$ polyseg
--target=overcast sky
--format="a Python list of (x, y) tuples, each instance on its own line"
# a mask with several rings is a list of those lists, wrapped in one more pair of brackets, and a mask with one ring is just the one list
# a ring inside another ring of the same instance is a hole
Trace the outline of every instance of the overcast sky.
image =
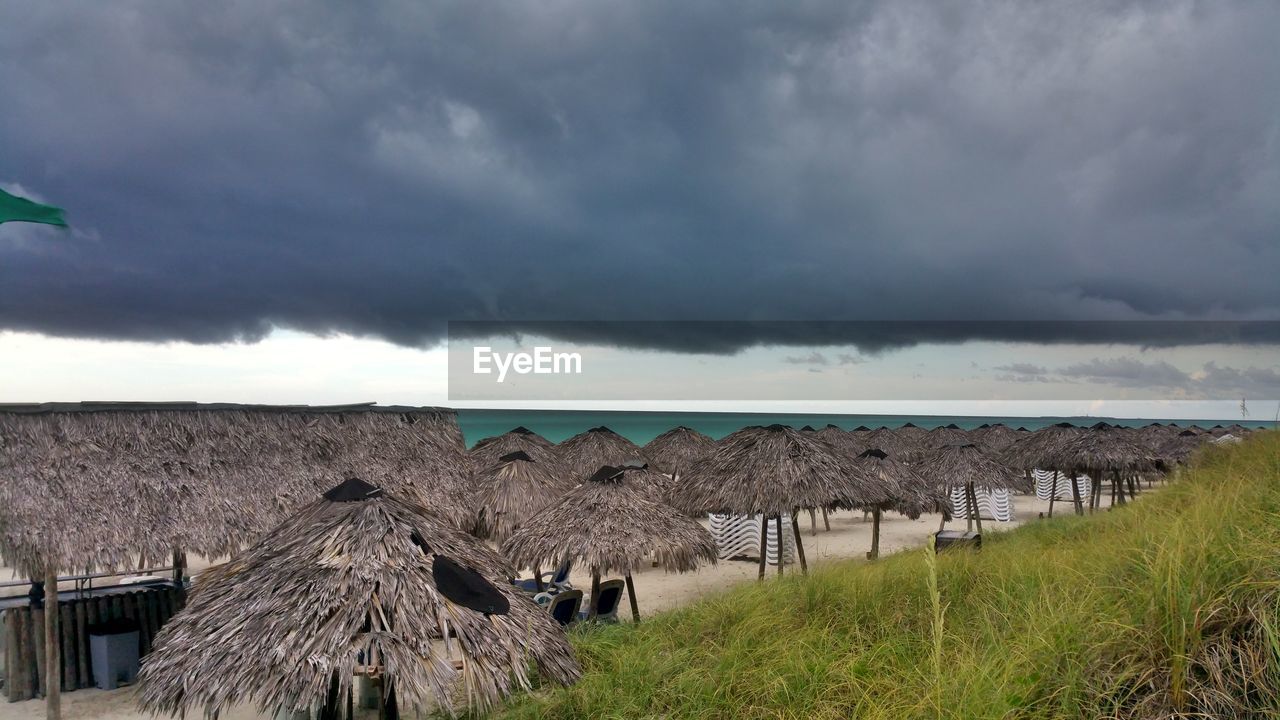
[[(229, 392), (265, 377), (298, 388), (299, 399), (332, 397), (335, 379), (290, 372), (289, 342), (315, 342), (338, 357), (352, 342), (385, 349), (409, 370), (366, 378), (386, 402), (417, 394), (414, 375), (443, 388), (441, 341), (448, 320), (1280, 319), (1280, 3), (1251, 1), (913, 2), (380, 3), (375, 7), (302, 2), (0, 2), (0, 186), (66, 208), (73, 231), (5, 223), (0, 234), (0, 399), (64, 399), (83, 383), (140, 398), (184, 382), (210, 357), (237, 357), (241, 375), (206, 387)], [(1127, 365), (1140, 350), (1081, 347), (1072, 351), (1083, 379), (1130, 373), (1154, 388), (1202, 372), (1265, 393), (1278, 361), (1254, 348), (1150, 370)], [(122, 350), (170, 368), (127, 383), (105, 364)], [(1062, 376), (1071, 364), (1009, 358), (1007, 382)], [(832, 360), (858, 339), (815, 332), (786, 341)], [(624, 323), (596, 342), (659, 347), (681, 358), (691, 348), (634, 335)], [(724, 354), (778, 341), (746, 329), (713, 341)]]

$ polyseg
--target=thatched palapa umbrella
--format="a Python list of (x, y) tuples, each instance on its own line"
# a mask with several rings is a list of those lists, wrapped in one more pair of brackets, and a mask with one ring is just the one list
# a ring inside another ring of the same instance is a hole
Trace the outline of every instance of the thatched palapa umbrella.
[[(747, 427), (723, 438), (713, 454), (693, 467), (682, 482), (673, 489), (669, 501), (677, 508), (689, 514), (713, 513), (751, 516), (761, 514), (761, 540), (759, 578), (763, 580), (766, 562), (767, 522), (775, 518), (779, 545), (783, 543), (781, 518), (785, 514), (793, 516), (793, 531), (802, 571), (807, 571), (802, 542), (793, 514), (799, 509), (830, 506), (844, 490), (848, 479), (861, 474), (847, 457), (819, 438), (784, 425)], [(777, 572), (783, 569), (780, 561)]]
[(468, 706), (484, 709), (518, 689), (530, 687), (530, 660), (546, 680), (567, 685), (581, 674), (565, 636), (548, 614), (507, 582), (508, 564), (477, 540), (443, 522), (424, 508), (354, 478), (332, 489), (228, 563), (206, 570), (187, 606), (157, 635), (155, 649), (144, 661), (140, 677), (139, 705), (147, 712), (178, 714), (197, 707), (213, 718), (237, 702), (253, 701), (263, 713), (321, 710), (334, 719), (357, 674), (380, 679), (388, 717), (404, 704), (421, 713), (438, 704), (452, 711), (460, 694)]
[(1129, 440), (1118, 430), (1099, 428), (1080, 433), (1064, 442), (1054, 453), (1054, 466), (1068, 470), (1073, 478), (1082, 470), (1092, 479), (1091, 493), (1089, 505), (1091, 512), (1100, 506), (1102, 476), (1110, 472), (1113, 478), (1112, 493), (1112, 504), (1125, 504), (1125, 489), (1123, 483), (1128, 480), (1130, 497), (1136, 496), (1136, 487), (1131, 475), (1142, 470), (1152, 469), (1155, 465), (1155, 455), (1145, 448)]
[(603, 465), (619, 466), (637, 460), (648, 463), (649, 459), (644, 454), (642, 450), (632, 442), (604, 426), (600, 426), (580, 433), (561, 442), (556, 448), (563, 464), (575, 483), (581, 482), (590, 476)]
[(1023, 436), (1026, 431), (1020, 432), (1013, 429), (1002, 423), (994, 423), (969, 432), (970, 441), (974, 442), (990, 452), (998, 453), (1003, 451)]
[(483, 462), (495, 461), (503, 455), (522, 450), (540, 462), (545, 455), (556, 455), (555, 445), (540, 435), (522, 426), (520, 426), (500, 435), (481, 439), (471, 448), (470, 453), (473, 458), (481, 458)]
[[(994, 458), (974, 443), (943, 447), (929, 452), (913, 468), (938, 487), (948, 492), (955, 487), (964, 487), (970, 530), (976, 522), (978, 532), (982, 533), (981, 520), (976, 498), (975, 485), (993, 489), (1006, 489), (1018, 492), (1028, 492), (1033, 490), (1031, 483), (1018, 471)], [(944, 526), (947, 519), (945, 513), (939, 530)]]
[(641, 451), (654, 465), (657, 470), (671, 474), (674, 480), (680, 472), (713, 452), (715, 447), (715, 441), (705, 434), (684, 426), (678, 426), (659, 435), (644, 446)]
[(950, 510), (945, 493), (935, 484), (928, 481), (905, 463), (895, 460), (878, 448), (872, 448), (860, 453), (853, 462), (862, 472), (866, 482), (877, 489), (877, 494), (887, 494), (889, 499), (867, 503), (856, 502), (854, 498), (840, 497), (838, 506), (872, 511), (873, 517), (873, 530), (871, 550), (867, 554), (868, 559), (878, 559), (881, 515), (884, 510), (895, 510), (914, 520), (924, 513), (936, 511), (948, 514)]
[[(563, 478), (557, 475), (558, 466), (548, 466), (532, 459), (525, 451), (518, 450), (501, 457), (498, 461), (477, 473), (472, 479), (473, 503), (478, 512), (478, 518), (474, 533), (479, 538), (491, 540), (500, 544), (513, 534), (522, 524), (559, 498), (565, 490)], [(533, 567), (533, 575), (539, 591), (543, 590), (540, 568)]]
[(1159, 444), (1155, 451), (1156, 455), (1168, 463), (1185, 463), (1188, 457), (1196, 450), (1208, 442), (1210, 436), (1197, 433), (1191, 430), (1184, 430), (1168, 438)]
[(717, 558), (715, 543), (709, 532), (698, 523), (653, 498), (645, 474), (657, 474), (642, 465), (619, 467), (605, 465), (601, 467), (584, 482), (567, 493), (556, 503), (528, 521), (503, 544), (501, 551), (519, 567), (558, 566), (568, 562), (589, 568), (592, 574), (591, 609), (595, 610), (601, 575), (617, 572), (624, 575), (633, 617), (638, 623), (639, 613), (632, 574), (653, 557), (667, 572), (687, 572), (704, 562), (715, 563)]
[[(1050, 497), (1049, 516), (1052, 517), (1058, 486), (1058, 473), (1071, 470), (1059, 465), (1059, 452), (1064, 445), (1087, 431), (1069, 423), (1063, 422), (1039, 429), (1019, 439), (1004, 449), (999, 455), (1000, 459), (1011, 466), (1022, 469), (1028, 476), (1031, 471), (1038, 468), (1054, 471), (1053, 484)], [(1084, 515), (1084, 505), (1075, 475), (1071, 474), (1070, 480), (1076, 514)]]

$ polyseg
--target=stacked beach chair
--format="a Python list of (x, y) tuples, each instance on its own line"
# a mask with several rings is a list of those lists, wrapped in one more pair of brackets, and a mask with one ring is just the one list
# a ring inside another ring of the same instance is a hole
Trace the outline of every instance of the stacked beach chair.
[[(1037, 498), (1041, 500), (1049, 500), (1053, 493), (1055, 471), (1035, 469), (1033, 473)], [(1067, 474), (1059, 472), (1056, 477), (1057, 489), (1056, 500), (1072, 501), (1073, 497), (1070, 478)], [(1091, 482), (1089, 476), (1081, 474), (1077, 476), (1076, 480), (1081, 498), (1088, 498), (1090, 494)]]
[[(975, 486), (975, 492), (979, 514), (982, 519), (1000, 522), (1011, 522), (1013, 518), (1013, 508), (1010, 492), (1006, 489), (991, 489)], [(964, 488), (956, 487), (951, 490), (952, 517), (956, 519), (967, 519), (969, 509), (966, 501)]]
[[(748, 558), (759, 560), (761, 516), (720, 515), (710, 514), (710, 532), (715, 540), (719, 559)], [(790, 517), (782, 517), (782, 544), (778, 542), (776, 520), (772, 519), (767, 523), (766, 550), (766, 560), (768, 564), (778, 565), (780, 553), (784, 563), (791, 563), (795, 561), (794, 541)]]

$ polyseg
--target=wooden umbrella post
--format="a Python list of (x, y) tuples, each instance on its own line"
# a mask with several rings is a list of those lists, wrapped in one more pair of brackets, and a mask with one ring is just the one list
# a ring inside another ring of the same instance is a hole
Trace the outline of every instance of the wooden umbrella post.
[(873, 530), (871, 548), (867, 555), (869, 560), (874, 560), (878, 558), (878, 554), (880, 534), (881, 510), (879, 507), (873, 508)]
[(1077, 471), (1073, 469), (1070, 474), (1070, 479), (1073, 497), (1073, 502), (1075, 509), (1077, 515), (1084, 515), (1084, 511), (1083, 504), (1079, 489), (1077, 477)]
[(638, 608), (638, 602), (636, 596), (635, 589), (631, 573), (629, 571), (625, 576), (625, 582), (634, 623), (640, 623), (640, 616)]
[(968, 495), (971, 509), (971, 513), (975, 521), (978, 534), (982, 535), (982, 527), (980, 513), (976, 497), (976, 491), (972, 482), (967, 484), (968, 490)]
[(597, 616), (600, 587), (600, 574), (597, 568), (593, 566), (592, 571), (592, 581), (590, 602), (588, 616), (588, 620), (593, 620)]
[(830, 532), (831, 528), (829, 521), (828, 510), (825, 506), (821, 510), (825, 530)]
[(966, 532), (973, 532), (973, 524), (974, 522), (972, 508), (969, 497), (969, 486), (966, 482), (963, 492), (965, 500), (965, 505), (968, 510), (966, 513)]
[(808, 511), (810, 516), (811, 524), (811, 536), (816, 536), (817, 531), (817, 527), (816, 523), (817, 513), (816, 508), (810, 508)]
[(794, 538), (801, 569), (803, 574), (807, 575), (807, 564), (802, 544), (801, 533), (798, 527), (797, 514), (793, 512), (792, 517), (792, 523)]
[(1051, 487), (1051, 495), (1049, 505), (1048, 517), (1052, 518), (1054, 506), (1058, 489), (1058, 472), (1055, 468)]
[[(51, 562), (46, 565), (44, 576), (45, 589), (44, 608), (45, 675), (46, 715), (47, 720), (60, 720), (61, 663), (59, 657), (59, 634), (58, 581), (56, 568)], [(9, 641), (15, 642), (16, 638)]]
[(765, 575), (767, 559), (767, 515), (762, 513), (761, 517), (760, 528), (759, 562), (758, 575), (758, 581), (762, 581)]
[(781, 512), (775, 516), (775, 525), (778, 555), (777, 572), (778, 576), (782, 576), (784, 571), (785, 550), (784, 543), (784, 538), (782, 528)]
[(541, 578), (540, 568), (536, 563), (532, 567), (536, 588), (539, 593), (544, 592), (546, 588)]

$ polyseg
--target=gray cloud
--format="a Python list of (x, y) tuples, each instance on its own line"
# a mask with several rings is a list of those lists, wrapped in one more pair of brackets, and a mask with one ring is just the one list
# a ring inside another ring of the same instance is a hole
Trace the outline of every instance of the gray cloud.
[(1189, 375), (1166, 361), (1145, 362), (1132, 358), (1123, 357), (1107, 359), (1094, 358), (1086, 362), (1073, 364), (1056, 370), (1062, 376), (1068, 378), (1115, 385), (1148, 388), (1175, 388), (1187, 386), (1191, 379)]
[[(17, 183), (66, 208), (78, 235), (57, 236), (0, 226), (0, 326), (65, 335), (207, 342), (259, 338), (275, 324), (317, 333), (348, 332), (417, 345), (440, 339), (446, 320), (745, 319), (749, 320), (1273, 318), (1279, 307), (1280, 85), (1280, 6), (1270, 3), (1129, 2), (945, 4), (926, 2), (755, 3), (714, 9), (685, 3), (350, 7), (286, 1), (239, 4), (0, 2), (0, 83), (9, 99), (0, 118), (1, 182)], [(600, 337), (619, 343), (728, 353), (747, 344), (855, 343), (868, 352), (921, 340), (968, 338), (963, 324), (868, 330), (865, 326), (763, 323), (657, 329), (631, 325), (601, 325)], [(978, 332), (980, 337), (1074, 340), (1069, 331), (1016, 323)]]
[(1030, 363), (1020, 362), (1016, 362), (1005, 365), (993, 367), (993, 369), (1006, 372), (1011, 374), (1032, 376), (1043, 375), (1048, 372), (1047, 368)]
[(789, 364), (797, 364), (825, 366), (830, 364), (830, 360), (821, 351), (813, 351), (807, 355), (801, 356), (784, 356), (783, 362)]

